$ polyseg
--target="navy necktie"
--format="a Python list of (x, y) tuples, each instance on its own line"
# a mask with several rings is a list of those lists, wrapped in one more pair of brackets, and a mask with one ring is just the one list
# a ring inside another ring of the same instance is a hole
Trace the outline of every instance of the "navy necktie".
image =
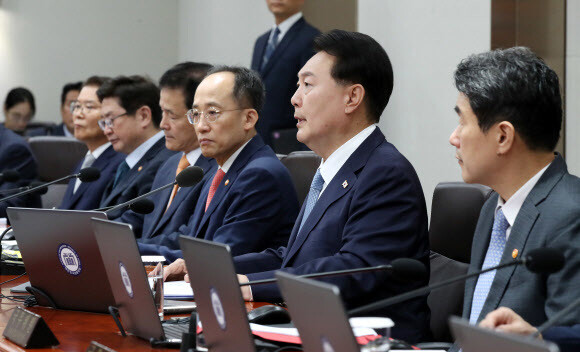
[(270, 38), (267, 45), (263, 58), (261, 68), (261, 70), (263, 70), (267, 64), (275, 49), (278, 44), (278, 39), (280, 32), (279, 28), (277, 26), (274, 30), (273, 34)]

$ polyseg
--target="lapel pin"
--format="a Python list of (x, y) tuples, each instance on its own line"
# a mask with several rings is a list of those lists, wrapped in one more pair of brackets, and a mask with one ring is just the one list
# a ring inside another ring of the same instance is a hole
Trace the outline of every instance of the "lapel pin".
[(138, 171), (139, 173), (143, 168), (143, 166), (139, 166)]
[(345, 180), (342, 184), (343, 188), (346, 188), (348, 186), (348, 182)]
[(514, 249), (512, 252), (512, 257), (513, 259), (517, 258), (519, 252), (518, 249)]
[(227, 179), (224, 184), (226, 187), (229, 183), (229, 179)]

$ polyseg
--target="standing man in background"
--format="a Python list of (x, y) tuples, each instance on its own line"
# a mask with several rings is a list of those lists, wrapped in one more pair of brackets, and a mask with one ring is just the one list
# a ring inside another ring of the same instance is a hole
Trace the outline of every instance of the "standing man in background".
[[(296, 139), (296, 122), (294, 118), (294, 109), (290, 100), (296, 89), (297, 73), (314, 54), (312, 46), (314, 37), (321, 32), (306, 22), (301, 11), (305, 0), (266, 0), (269, 9), (274, 16), (275, 26), (256, 40), (253, 53), (251, 68), (259, 73), (264, 83), (266, 90), (265, 104), (260, 114), (256, 129), (265, 142), (274, 147), (274, 151), (278, 153), (287, 153), (293, 150), (302, 149), (300, 144)], [(279, 139), (279, 143), (273, 142)], [(274, 133), (275, 139), (271, 138)]]

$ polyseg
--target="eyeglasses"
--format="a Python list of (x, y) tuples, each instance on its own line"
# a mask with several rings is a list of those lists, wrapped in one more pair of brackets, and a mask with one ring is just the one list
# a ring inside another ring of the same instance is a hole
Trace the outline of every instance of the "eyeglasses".
[(70, 103), (70, 111), (74, 113), (79, 113), (83, 112), (90, 113), (100, 108), (100, 106), (93, 103), (83, 104), (82, 104), (78, 102), (74, 101)]
[(233, 109), (229, 110), (219, 110), (215, 108), (209, 108), (204, 111), (199, 110), (194, 108), (189, 110), (186, 115), (188, 120), (190, 124), (194, 125), (200, 122), (202, 115), (208, 123), (213, 123), (218, 119), (222, 113), (227, 112), (245, 110), (246, 108)]
[(107, 127), (112, 129), (114, 125), (114, 120), (118, 118), (129, 114), (126, 112), (124, 113), (111, 118), (106, 118), (98, 120), (98, 124), (100, 128), (104, 131)]

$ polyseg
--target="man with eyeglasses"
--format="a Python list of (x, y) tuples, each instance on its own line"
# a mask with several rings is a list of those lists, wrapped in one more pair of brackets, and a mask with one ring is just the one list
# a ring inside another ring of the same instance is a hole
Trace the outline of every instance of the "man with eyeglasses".
[(187, 225), (180, 228), (178, 232), (167, 236), (174, 239), (173, 243), (158, 247), (158, 253), (171, 261), (183, 257), (176, 238), (181, 234), (228, 244), (233, 255), (274, 248), (286, 243), (298, 212), (298, 202), (295, 190), (288, 171), (270, 147), (266, 145), (255, 129), (259, 111), (264, 102), (264, 89), (261, 80), (256, 72), (240, 67), (218, 67), (212, 69), (197, 88), (192, 108), (188, 113), (188, 120), (193, 124), (203, 155), (209, 158), (214, 158), (218, 166), (217, 170), (210, 175), (201, 187), (201, 192), (192, 217)]
[[(159, 169), (153, 182), (152, 189), (156, 189), (174, 181), (177, 174), (190, 165), (200, 166), (206, 174), (216, 164), (213, 160), (203, 156), (196, 137), (194, 128), (188, 121), (186, 114), (192, 104), (196, 88), (212, 65), (204, 63), (184, 62), (174, 66), (164, 73), (159, 81), (160, 91), (160, 99), (159, 103), (162, 113), (162, 118), (160, 126), (164, 133), (166, 148), (173, 151), (179, 152), (167, 160)], [(152, 240), (156, 243), (163, 244), (168, 238), (159, 235), (176, 232), (181, 225), (186, 224), (191, 216), (199, 195), (199, 191), (196, 187), (180, 188), (176, 186), (157, 193), (148, 198), (154, 202), (155, 207), (152, 213), (144, 215), (128, 212), (122, 217), (123, 221), (129, 223), (135, 228), (143, 228), (140, 240), (147, 241)], [(152, 245), (147, 254), (156, 254), (157, 245)]]
[[(114, 177), (109, 183), (102, 196), (100, 207), (108, 207), (122, 203), (150, 191), (153, 180), (161, 164), (176, 153), (165, 148), (165, 137), (159, 126), (161, 119), (161, 110), (159, 104), (160, 95), (158, 87), (146, 77), (136, 76), (120, 76), (106, 82), (96, 91), (101, 105), (102, 118), (98, 123), (115, 150), (127, 155), (124, 161), (120, 163)], [(110, 214), (110, 218), (118, 218), (121, 214), (120, 210), (117, 214)], [(137, 228), (135, 233), (140, 233), (141, 229)]]
[(71, 179), (59, 208), (73, 210), (91, 210), (99, 207), (102, 194), (109, 181), (114, 177), (117, 167), (125, 156), (115, 151), (100, 128), (98, 122), (101, 116), (101, 105), (96, 94), (97, 90), (109, 77), (92, 76), (85, 81), (76, 100), (71, 103), (70, 110), (72, 114), (75, 138), (84, 143), (88, 149), (86, 156), (77, 166), (73, 172), (78, 173), (81, 168), (94, 167), (100, 170), (100, 177), (96, 181), (84, 183), (77, 179)]

